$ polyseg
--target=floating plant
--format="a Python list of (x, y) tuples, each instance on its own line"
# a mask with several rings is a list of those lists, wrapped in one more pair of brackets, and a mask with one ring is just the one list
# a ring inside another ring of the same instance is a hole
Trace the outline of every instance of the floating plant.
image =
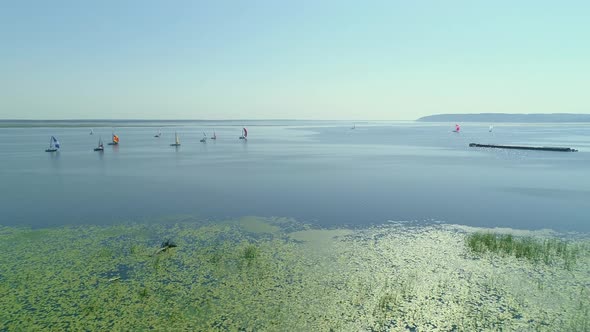
[[(0, 331), (26, 330), (144, 330), (271, 331), (362, 331), (409, 330), (448, 331), (507, 330), (588, 331), (590, 303), (590, 241), (583, 236), (566, 241), (533, 232), (524, 236), (487, 235), (480, 229), (467, 230), (454, 225), (430, 225), (406, 227), (397, 225), (360, 229), (314, 229), (285, 218), (249, 218), (236, 221), (202, 222), (187, 217), (173, 221), (104, 226), (63, 227), (33, 230), (0, 226), (0, 251), (12, 253), (0, 256)], [(154, 255), (153, 241), (164, 238), (176, 240), (164, 240)], [(177, 243), (182, 249), (169, 254)]]

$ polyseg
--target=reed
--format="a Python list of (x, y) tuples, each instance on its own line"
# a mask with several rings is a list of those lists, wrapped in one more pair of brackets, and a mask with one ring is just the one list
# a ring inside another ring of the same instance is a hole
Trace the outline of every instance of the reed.
[(514, 256), (517, 258), (523, 258), (535, 263), (541, 262), (548, 265), (557, 264), (561, 264), (568, 270), (572, 270), (578, 255), (579, 249), (575, 246), (564, 240), (555, 238), (543, 239), (538, 239), (531, 237), (519, 237), (508, 234), (500, 234), (488, 232), (477, 232), (468, 235), (466, 239), (466, 244), (471, 251), (479, 254), (489, 252), (497, 254)]
[(243, 258), (248, 262), (248, 266), (249, 265), (255, 260), (258, 255), (258, 248), (254, 245), (250, 244), (245, 247), (243, 253)]

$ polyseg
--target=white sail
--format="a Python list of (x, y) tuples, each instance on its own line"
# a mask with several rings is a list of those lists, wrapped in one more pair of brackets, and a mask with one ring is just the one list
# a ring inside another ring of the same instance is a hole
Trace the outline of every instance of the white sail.
[(243, 139), (246, 140), (247, 138), (248, 132), (246, 128), (244, 127), (242, 130), (242, 136), (239, 137), (239, 139)]
[(56, 137), (52, 136), (50, 137), (49, 148), (44, 151), (48, 152), (56, 152), (60, 148), (60, 144)]
[(175, 146), (177, 147), (181, 145), (180, 142), (180, 140), (177, 132), (175, 132), (175, 143), (169, 145), (171, 146)]
[(99, 152), (104, 150), (104, 147), (103, 142), (101, 137), (99, 137), (98, 146), (93, 150), (95, 151), (99, 151)]
[(50, 147), (51, 146), (52, 146), (58, 149), (60, 148), (60, 144), (56, 137), (52, 136), (51, 139)]

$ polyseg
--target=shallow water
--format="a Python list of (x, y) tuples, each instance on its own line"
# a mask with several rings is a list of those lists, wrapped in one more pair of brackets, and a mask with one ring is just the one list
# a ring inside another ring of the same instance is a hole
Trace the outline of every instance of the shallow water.
[[(150, 223), (130, 223), (108, 226), (53, 227), (34, 230), (0, 226), (0, 311), (0, 331), (81, 330), (108, 330), (233, 331), (393, 331), (586, 331), (590, 326), (590, 243), (587, 238), (568, 241), (567, 257), (558, 253), (540, 261), (499, 254), (470, 252), (465, 244), (467, 233), (487, 230), (445, 224), (424, 226), (408, 223), (397, 223), (361, 229), (319, 229), (284, 218), (245, 218), (205, 222), (189, 217), (175, 217)], [(519, 231), (514, 234), (532, 236), (541, 240), (552, 235), (547, 232)], [(158, 249), (165, 239), (178, 245), (163, 252)]]
[[(363, 224), (382, 223), (388, 220), (439, 221), (464, 225), (529, 229), (549, 228), (565, 231), (590, 231), (590, 178), (587, 174), (590, 163), (590, 126), (586, 124), (504, 124), (495, 126), (492, 134), (488, 132), (488, 124), (463, 124), (461, 134), (450, 133), (454, 125), (410, 122), (376, 122), (358, 123), (353, 131), (350, 123), (336, 122), (254, 121), (245, 123), (250, 134), (247, 142), (238, 140), (242, 123), (230, 122), (129, 123), (115, 127), (121, 141), (119, 146), (105, 146), (104, 153), (92, 152), (100, 135), (107, 143), (112, 128), (94, 128), (94, 135), (88, 135), (89, 128), (0, 128), (0, 148), (2, 155), (0, 202), (2, 206), (2, 225), (22, 225), (40, 227), (51, 225), (94, 224), (109, 224), (125, 220), (141, 220), (148, 217), (185, 214), (214, 219), (251, 215), (268, 216), (287, 216), (322, 225)], [(581, 150), (575, 153), (473, 149), (467, 146), (470, 142), (484, 143), (570, 146)], [(51, 135), (57, 136), (63, 146), (56, 155), (43, 152)], [(214, 129), (220, 139), (199, 144), (203, 131), (210, 135)], [(177, 149), (171, 146), (175, 130), (179, 133), (182, 145)], [(162, 127), (162, 138), (153, 138), (158, 127)]]

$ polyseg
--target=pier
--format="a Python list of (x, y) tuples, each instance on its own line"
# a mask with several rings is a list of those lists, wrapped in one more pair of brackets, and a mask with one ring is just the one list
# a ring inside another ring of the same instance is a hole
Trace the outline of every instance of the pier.
[(525, 146), (503, 145), (481, 144), (474, 143), (470, 143), (469, 146), (471, 147), (492, 148), (507, 149), (530, 150), (544, 151), (565, 152), (577, 152), (578, 150), (572, 148), (566, 147), (543, 147)]

